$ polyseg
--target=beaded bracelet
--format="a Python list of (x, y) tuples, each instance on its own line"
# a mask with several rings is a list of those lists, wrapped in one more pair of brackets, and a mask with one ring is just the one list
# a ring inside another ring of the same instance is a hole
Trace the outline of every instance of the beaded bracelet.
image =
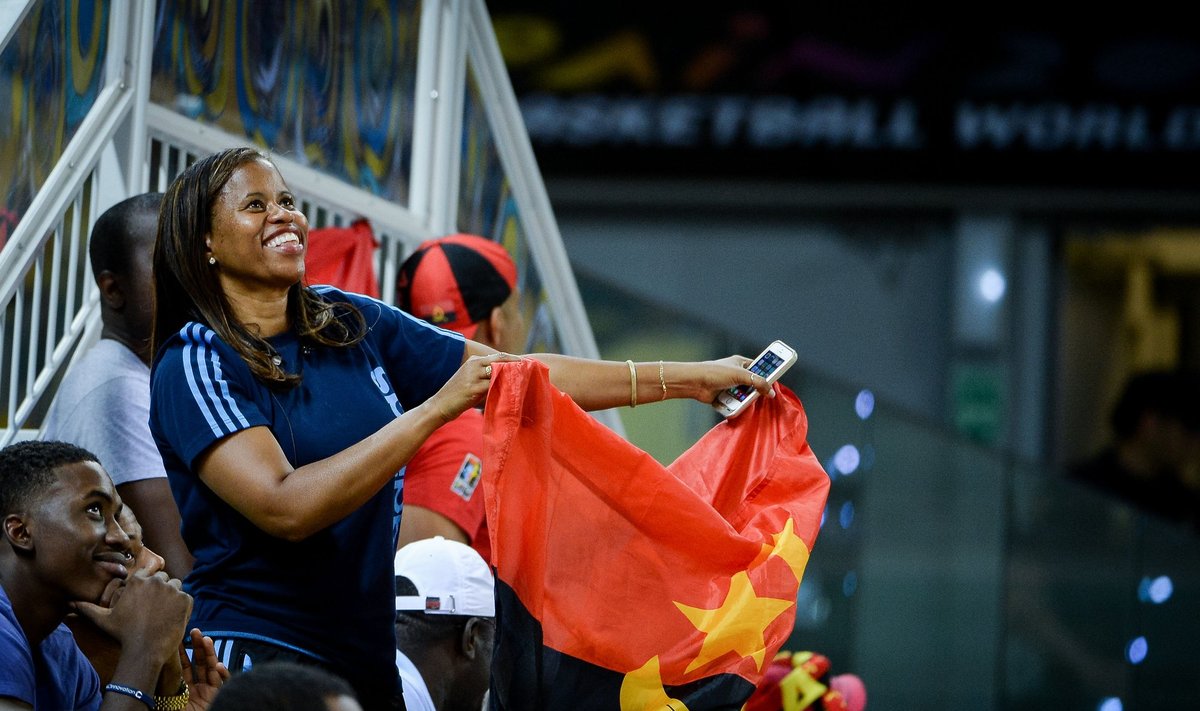
[(114, 683), (108, 683), (103, 690), (106, 692), (114, 692), (128, 696), (138, 700), (145, 704), (151, 711), (155, 711), (157, 708), (154, 698), (140, 690)]
[(659, 362), (658, 373), (662, 394), (661, 400), (666, 400), (667, 388), (664, 375), (664, 363), (661, 359)]

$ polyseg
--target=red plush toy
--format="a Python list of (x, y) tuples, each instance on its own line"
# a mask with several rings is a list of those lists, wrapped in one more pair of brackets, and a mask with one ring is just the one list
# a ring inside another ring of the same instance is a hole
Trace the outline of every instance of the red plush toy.
[(797, 653), (780, 652), (768, 667), (762, 680), (744, 707), (744, 711), (864, 711), (866, 704), (866, 689), (860, 678), (853, 674), (830, 675), (830, 662), (824, 655), (806, 651)]

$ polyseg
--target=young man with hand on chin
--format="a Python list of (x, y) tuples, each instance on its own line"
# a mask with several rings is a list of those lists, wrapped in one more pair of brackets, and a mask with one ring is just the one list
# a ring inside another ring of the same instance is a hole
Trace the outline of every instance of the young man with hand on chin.
[[(193, 629), (194, 667), (180, 651), (192, 600), (167, 573), (136, 569), (134, 546), (120, 522), (123, 506), (111, 480), (92, 454), (78, 447), (60, 442), (28, 441), (0, 449), (0, 652), (0, 710), (121, 709), (205, 709), (222, 677), (210, 643)], [(99, 677), (63, 622), (73, 610), (121, 645), (110, 683), (101, 689)], [(196, 697), (192, 699), (187, 680), (195, 682)]]

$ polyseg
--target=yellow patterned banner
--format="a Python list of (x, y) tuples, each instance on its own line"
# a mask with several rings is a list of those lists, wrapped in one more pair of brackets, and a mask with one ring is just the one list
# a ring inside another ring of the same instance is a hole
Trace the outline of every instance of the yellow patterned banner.
[(0, 55), (0, 225), (0, 249), (5, 244), (95, 101), (103, 85), (110, 4), (107, 0), (44, 0), (33, 7)]
[(411, 158), (413, 93), (415, 89), (419, 4), (416, 0), (364, 0), (352, 3), (317, 0), (300, 3), (280, 3), (263, 0), (221, 0), (182, 2), (159, 0), (156, 21), (152, 100), (194, 120), (210, 123), (268, 149), (406, 206)]

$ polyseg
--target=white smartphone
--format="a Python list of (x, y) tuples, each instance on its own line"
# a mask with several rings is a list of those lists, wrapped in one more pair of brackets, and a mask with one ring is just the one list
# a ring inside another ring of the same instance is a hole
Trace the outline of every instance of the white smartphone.
[[(775, 340), (747, 367), (751, 372), (761, 376), (769, 383), (774, 383), (798, 360), (796, 351), (781, 341)], [(758, 391), (748, 386), (741, 385), (721, 392), (711, 405), (726, 418), (732, 417), (740, 412), (759, 395)]]

